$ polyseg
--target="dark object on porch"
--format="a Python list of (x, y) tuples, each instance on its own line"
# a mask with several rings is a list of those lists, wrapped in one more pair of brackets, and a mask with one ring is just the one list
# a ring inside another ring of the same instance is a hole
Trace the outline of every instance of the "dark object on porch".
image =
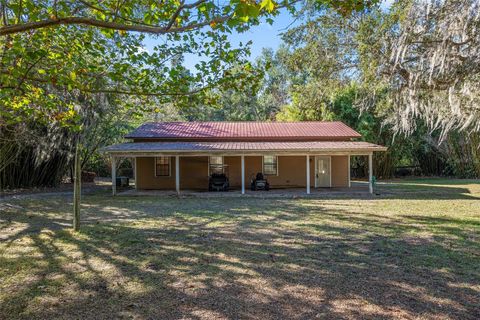
[(121, 187), (128, 187), (129, 185), (129, 178), (125, 176), (119, 176), (121, 177), (116, 177), (116, 186)]
[(211, 191), (228, 191), (229, 189), (229, 181), (227, 176), (223, 173), (213, 173), (210, 175), (209, 182), (209, 186), (208, 190)]
[(251, 185), (251, 190), (253, 191), (262, 190), (269, 191), (269, 184), (267, 180), (262, 173), (257, 173), (256, 178), (252, 180)]

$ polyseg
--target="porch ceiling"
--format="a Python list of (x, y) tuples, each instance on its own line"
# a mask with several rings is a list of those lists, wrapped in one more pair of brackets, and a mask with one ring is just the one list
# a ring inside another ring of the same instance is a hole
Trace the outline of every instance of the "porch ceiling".
[(300, 142), (137, 142), (117, 144), (104, 148), (103, 151), (113, 155), (125, 155), (166, 154), (210, 154), (214, 153), (219, 154), (252, 154), (267, 153), (290, 154), (327, 153), (365, 154), (377, 151), (387, 151), (386, 147), (362, 141), (304, 141)]

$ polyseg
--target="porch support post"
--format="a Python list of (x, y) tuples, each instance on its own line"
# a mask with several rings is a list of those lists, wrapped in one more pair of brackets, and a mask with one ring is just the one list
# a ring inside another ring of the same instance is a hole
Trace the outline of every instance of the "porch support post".
[(308, 155), (306, 155), (306, 190), (307, 194), (310, 194), (310, 156)]
[(372, 158), (372, 154), (371, 152), (368, 156), (368, 163), (369, 171), (368, 169), (369, 177), (369, 192), (372, 193), (373, 193), (373, 171)]
[(175, 175), (176, 187), (176, 191), (179, 196), (180, 193), (180, 168), (179, 157), (177, 154), (175, 157)]
[(116, 160), (115, 156), (112, 155), (111, 158), (111, 168), (112, 186), (112, 195), (115, 196), (116, 194)]
[(243, 155), (241, 155), (241, 176), (242, 194), (245, 194), (245, 156)]
[(351, 156), (352, 155), (348, 154), (348, 186), (350, 189), (351, 185)]
[(138, 190), (137, 173), (137, 157), (134, 157), (133, 160), (133, 177), (135, 181), (135, 190)]

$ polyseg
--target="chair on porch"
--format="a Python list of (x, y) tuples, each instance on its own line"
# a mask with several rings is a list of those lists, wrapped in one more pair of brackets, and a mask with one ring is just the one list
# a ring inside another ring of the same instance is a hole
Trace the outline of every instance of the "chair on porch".
[(269, 191), (270, 186), (268, 181), (267, 180), (264, 176), (263, 173), (259, 172), (258, 174), (257, 172), (255, 179), (252, 179), (251, 184), (251, 190), (253, 191), (262, 190)]
[(229, 183), (229, 165), (223, 164), (223, 160), (222, 163), (209, 163), (209, 180), (208, 191), (229, 191), (230, 184)]

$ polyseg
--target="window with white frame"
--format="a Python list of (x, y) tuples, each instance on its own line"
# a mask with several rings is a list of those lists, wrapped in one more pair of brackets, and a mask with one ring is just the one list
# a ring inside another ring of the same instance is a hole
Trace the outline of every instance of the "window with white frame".
[(171, 174), (171, 170), (170, 163), (171, 165), (170, 157), (166, 157), (164, 156), (162, 157), (156, 157), (155, 160), (155, 176), (159, 177), (163, 177), (170, 176)]
[(267, 155), (263, 156), (263, 174), (268, 175), (277, 175), (278, 173), (278, 167), (277, 163), (278, 159), (277, 156), (276, 156)]
[(210, 156), (209, 159), (209, 170), (210, 174), (220, 174), (224, 173), (224, 161), (223, 156)]

